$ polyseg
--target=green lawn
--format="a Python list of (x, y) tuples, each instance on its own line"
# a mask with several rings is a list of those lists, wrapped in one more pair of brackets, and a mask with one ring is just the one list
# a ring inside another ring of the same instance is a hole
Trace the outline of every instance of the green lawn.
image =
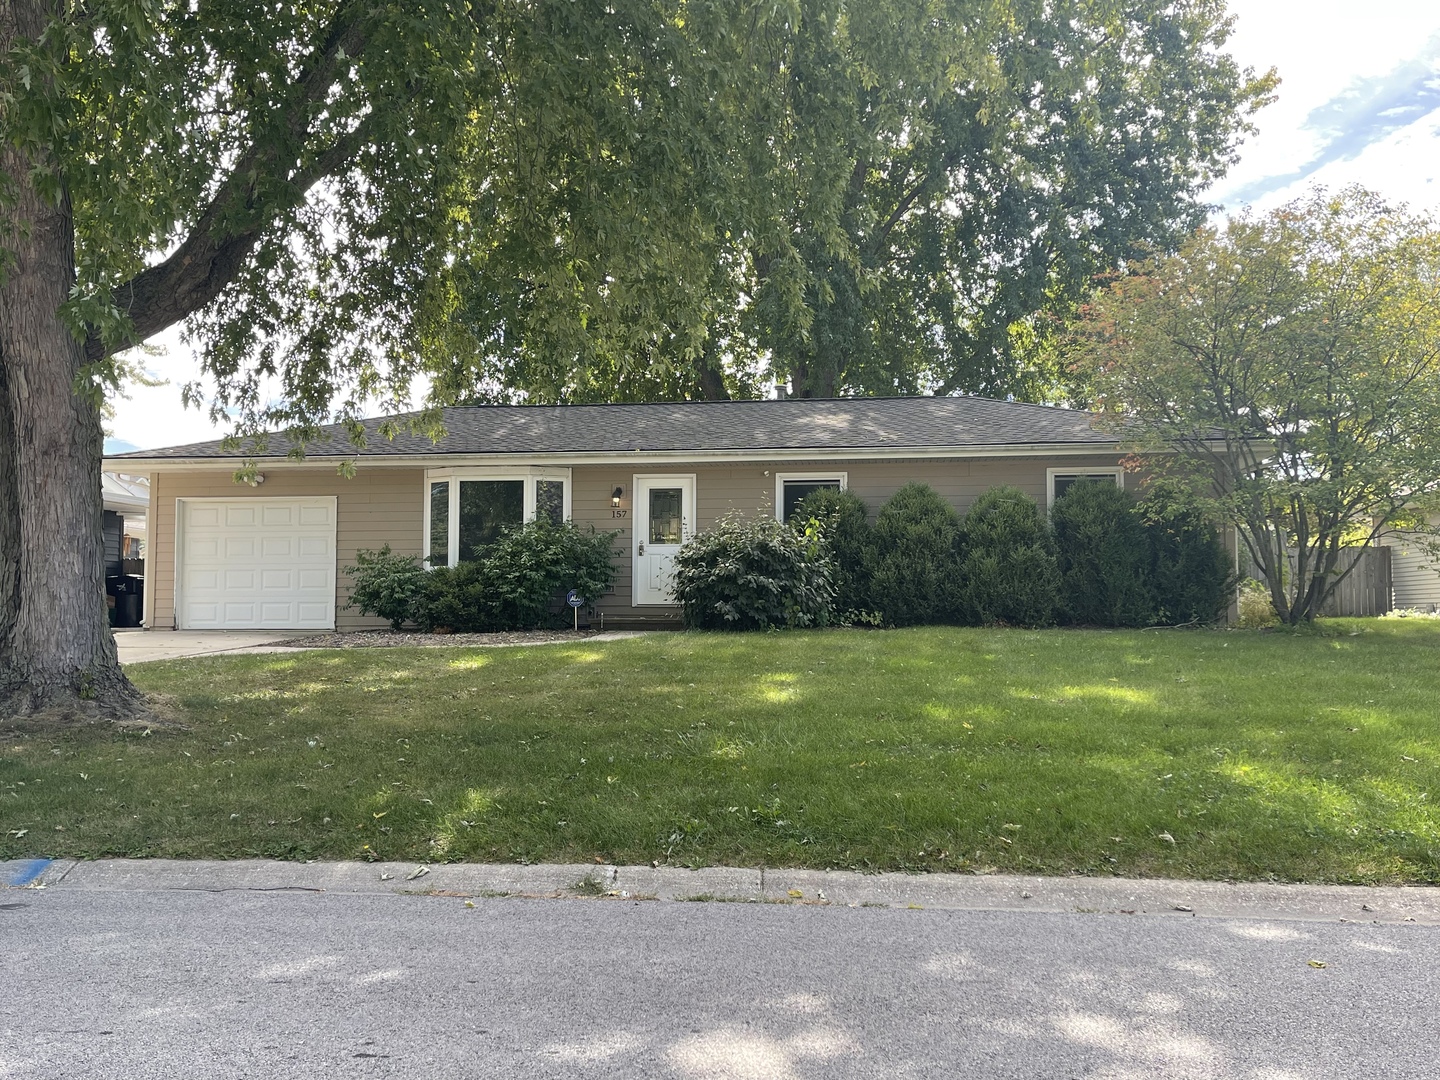
[(175, 661), (131, 668), (140, 686), (173, 698), (190, 731), (143, 736), (94, 731), (0, 741), (0, 856), (160, 856), (645, 862), (1114, 874), (1323, 881), (1440, 883), (1440, 748), (1440, 623), (1420, 620), (1331, 621), (1325, 635), (1206, 632), (983, 631), (942, 628), (885, 632), (843, 631), (736, 636), (686, 634), (508, 649), (352, 650)]

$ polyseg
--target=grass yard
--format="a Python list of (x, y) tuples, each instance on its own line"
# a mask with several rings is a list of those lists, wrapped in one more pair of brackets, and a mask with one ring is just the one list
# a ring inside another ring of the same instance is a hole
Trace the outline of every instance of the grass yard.
[(0, 741), (0, 856), (143, 856), (668, 863), (1147, 875), (1311, 881), (1440, 883), (1440, 622), (1421, 620), (1331, 621), (1323, 634), (972, 630), (840, 631), (737, 636), (686, 634), (508, 649), (367, 649), (174, 661), (131, 668), (139, 686), (173, 697), (190, 731), (145, 736), (93, 731)]

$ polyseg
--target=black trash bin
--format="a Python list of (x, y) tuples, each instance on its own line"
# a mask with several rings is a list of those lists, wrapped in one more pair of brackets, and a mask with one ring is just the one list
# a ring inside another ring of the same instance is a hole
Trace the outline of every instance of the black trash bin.
[(114, 605), (112, 609), (111, 625), (118, 628), (131, 628), (140, 626), (143, 619), (143, 598), (144, 578), (138, 575), (119, 575), (106, 578), (106, 593), (114, 597)]

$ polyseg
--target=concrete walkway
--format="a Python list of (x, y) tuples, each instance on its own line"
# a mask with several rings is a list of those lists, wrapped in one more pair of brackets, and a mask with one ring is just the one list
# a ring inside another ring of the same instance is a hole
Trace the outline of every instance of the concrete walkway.
[(303, 631), (264, 632), (260, 631), (177, 631), (136, 629), (116, 631), (114, 635), (121, 664), (202, 656), (244, 651), (263, 652), (292, 650), (282, 647), (277, 648), (273, 643), (305, 636)]
[(696, 870), (667, 867), (596, 865), (443, 864), (334, 862), (295, 863), (266, 860), (31, 860), (0, 862), (0, 885), (80, 891), (302, 892), (352, 894), (424, 894), (468, 897), (597, 898), (672, 901), (716, 901), (963, 911), (1020, 911), (1178, 917), (1440, 925), (1440, 888), (1294, 885), (1110, 878), (987, 876), (715, 867)]

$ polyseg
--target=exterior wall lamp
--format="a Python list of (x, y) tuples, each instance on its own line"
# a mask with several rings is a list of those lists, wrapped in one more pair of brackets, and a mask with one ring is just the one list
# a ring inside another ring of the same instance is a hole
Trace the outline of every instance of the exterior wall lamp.
[(615, 486), (612, 492), (611, 503), (613, 508), (620, 508), (623, 497), (624, 491), (623, 486)]

